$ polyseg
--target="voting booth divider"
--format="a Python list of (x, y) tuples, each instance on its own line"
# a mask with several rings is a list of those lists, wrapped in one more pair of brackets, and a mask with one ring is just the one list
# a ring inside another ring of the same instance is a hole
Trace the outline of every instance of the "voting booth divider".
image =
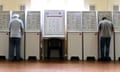
[(26, 24), (25, 29), (25, 33), (26, 37), (25, 40), (26, 38), (25, 43), (25, 58), (26, 60), (33, 59), (40, 60), (40, 49), (41, 35), (41, 31), (40, 26), (41, 28), (40, 24), (41, 26), (41, 12), (39, 11), (27, 11), (26, 14), (26, 22), (25, 26)]
[(9, 50), (8, 52), (9, 42), (9, 32), (8, 25), (10, 18), (10, 11), (0, 11), (0, 56), (5, 57), (3, 58), (8, 59), (8, 54)]
[(87, 60), (92, 59), (93, 60), (97, 60), (98, 56), (98, 42), (97, 27), (97, 16), (96, 11), (83, 11), (82, 14), (82, 24), (83, 38), (83, 43), (84, 47), (83, 45), (84, 49), (84, 59), (82, 60)]
[(120, 20), (120, 12), (118, 11), (114, 11), (113, 10), (112, 15), (113, 19), (112, 17), (114, 28), (115, 28), (114, 37), (114, 49), (115, 47), (114, 52), (114, 58), (117, 62), (119, 60), (120, 62), (120, 45), (119, 47), (120, 43), (119, 45), (120, 39), (120, 27), (119, 29), (120, 25), (119, 26), (120, 21), (119, 18)]
[(82, 16), (82, 12), (77, 11), (73, 12), (75, 11), (68, 11), (67, 14), (67, 37), (68, 47), (67, 51), (68, 55), (68, 60), (72, 60), (74, 58), (81, 60), (83, 59), (83, 45), (82, 41), (83, 43), (82, 39), (83, 35), (82, 37), (82, 21), (81, 23), (82, 19), (81, 21), (82, 17), (81, 14)]

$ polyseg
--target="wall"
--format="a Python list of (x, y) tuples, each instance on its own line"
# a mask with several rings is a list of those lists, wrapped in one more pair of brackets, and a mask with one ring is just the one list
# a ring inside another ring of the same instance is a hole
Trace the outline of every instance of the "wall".
[(86, 10), (90, 9), (89, 8), (89, 5), (95, 5), (96, 6), (96, 10), (101, 11), (109, 11), (113, 10), (113, 5), (120, 5), (120, 0), (86, 0), (84, 1)]
[(84, 3), (86, 10), (89, 10), (89, 5), (95, 5), (96, 6), (96, 10), (102, 11), (107, 10), (107, 0), (86, 0), (84, 1), (85, 5)]
[[(113, 10), (113, 5), (120, 5), (120, 0), (84, 0), (85, 10), (88, 10), (89, 9), (89, 5), (95, 5), (96, 6), (96, 10), (101, 11), (109, 11)], [(0, 0), (0, 5), (3, 5), (3, 10), (19, 10), (20, 9), (19, 6), (22, 5), (27, 5), (25, 6), (29, 8), (30, 6), (30, 2), (32, 1), (28, 0)]]
[(31, 0), (0, 0), (0, 5), (3, 5), (3, 10), (20, 10), (20, 7), (18, 6), (23, 5), (27, 5), (25, 6), (29, 7), (30, 1)]
[(108, 5), (108, 9), (111, 10), (114, 8), (111, 6), (115, 5), (119, 5), (120, 7), (120, 0), (110, 0)]

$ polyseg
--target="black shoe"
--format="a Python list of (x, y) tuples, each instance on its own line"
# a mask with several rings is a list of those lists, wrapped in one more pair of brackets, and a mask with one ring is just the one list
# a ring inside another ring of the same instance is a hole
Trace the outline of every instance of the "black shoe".
[(110, 57), (106, 57), (105, 60), (107, 61), (111, 61), (111, 58)]
[(15, 61), (15, 59), (9, 59), (10, 63), (11, 62)]

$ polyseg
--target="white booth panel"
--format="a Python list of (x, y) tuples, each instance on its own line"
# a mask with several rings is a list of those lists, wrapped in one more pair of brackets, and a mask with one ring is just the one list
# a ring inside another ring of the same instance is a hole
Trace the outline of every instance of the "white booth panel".
[(111, 58), (112, 62), (114, 59), (114, 43), (113, 36), (112, 36), (110, 44), (110, 54), (109, 54)]
[(40, 11), (27, 11), (26, 15), (27, 13), (26, 18), (25, 31), (26, 32), (40, 32), (40, 26), (41, 22), (40, 19), (41, 21), (40, 14), (41, 14)]
[(120, 46), (120, 43), (119, 45), (120, 41), (120, 11), (113, 11), (113, 21), (115, 32), (115, 44), (114, 42), (115, 46), (115, 56), (116, 54), (115, 60), (119, 60), (120, 54), (120, 48), (119, 50)]
[(8, 32), (9, 30), (8, 25), (10, 18), (10, 11), (0, 11), (0, 32), (1, 30), (0, 35), (0, 56), (5, 56), (6, 58), (7, 60), (8, 58), (9, 44), (9, 37)]
[(116, 57), (115, 60), (119, 60), (120, 54), (120, 32), (116, 32), (115, 35), (115, 53)]
[(27, 32), (26, 35), (26, 45), (25, 50), (26, 48), (26, 55), (25, 57), (26, 61), (29, 57), (30, 56), (35, 56), (37, 59), (38, 61), (40, 57), (40, 50), (39, 43), (40, 45), (39, 41), (40, 43), (39, 39), (40, 41), (39, 37), (40, 38), (39, 32), (34, 33), (36, 32)]
[(82, 32), (82, 13), (79, 11), (67, 11), (67, 32), (75, 32), (73, 33), (78, 32)]
[(1, 32), (0, 35), (0, 56), (5, 56), (6, 58), (7, 60), (8, 58), (9, 46), (9, 35), (7, 33), (9, 32)]
[(84, 60), (87, 60), (87, 57), (95, 57), (96, 61), (98, 57), (98, 37), (97, 33), (93, 33), (85, 32), (87, 33), (83, 33), (84, 38), (83, 36), (84, 45), (83, 43), (84, 47), (83, 45), (84, 49)]
[(76, 32), (73, 33), (71, 32), (68, 32), (68, 60), (70, 60), (72, 56), (73, 56), (77, 57), (76, 56), (80, 58), (78, 59), (82, 59), (82, 33), (78, 32), (74, 33)]
[(24, 38), (25, 40), (24, 35), (21, 40), (21, 57), (23, 60), (25, 56), (24, 49)]
[(43, 30), (42, 34), (43, 32), (42, 36), (45, 37), (53, 37), (64, 38), (65, 36), (65, 11), (63, 10), (45, 10), (44, 13), (44, 21)]
[(9, 30), (8, 26), (10, 18), (10, 12), (8, 11), (0, 11), (0, 31), (3, 32), (8, 32)]
[(39, 40), (40, 34), (40, 23), (41, 23), (40, 19), (41, 21), (40, 16), (40, 11), (27, 11), (26, 16), (25, 33), (26, 31), (26, 41), (25, 39), (26, 43), (26, 50), (25, 54), (26, 52), (25, 56), (26, 54), (25, 58), (26, 60), (30, 58), (28, 57), (34, 57), (32, 56), (36, 57), (37, 60), (39, 60), (40, 56), (38, 55), (40, 55), (39, 51), (40, 53), (39, 48), (39, 44), (40, 38)]

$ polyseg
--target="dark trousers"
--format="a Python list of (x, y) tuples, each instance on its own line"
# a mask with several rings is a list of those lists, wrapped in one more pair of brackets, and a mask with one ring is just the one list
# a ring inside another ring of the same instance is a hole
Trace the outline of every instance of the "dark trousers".
[(100, 39), (100, 43), (101, 55), (101, 59), (108, 58), (109, 56), (110, 44), (110, 42), (111, 38), (109, 37), (101, 37)]
[(20, 48), (21, 38), (9, 38), (9, 60), (13, 60), (14, 58), (14, 50), (16, 47), (16, 59), (19, 60), (20, 58)]

